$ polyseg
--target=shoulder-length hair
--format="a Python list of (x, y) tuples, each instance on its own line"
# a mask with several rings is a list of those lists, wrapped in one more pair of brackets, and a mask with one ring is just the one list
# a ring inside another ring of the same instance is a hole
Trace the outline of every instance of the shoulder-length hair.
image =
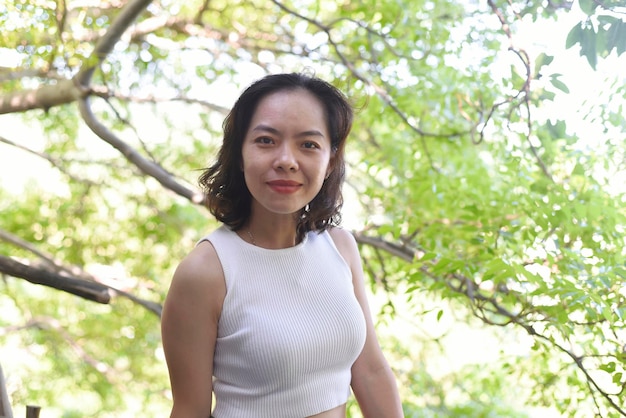
[(223, 123), (223, 142), (215, 163), (204, 171), (199, 178), (199, 183), (205, 194), (207, 207), (218, 220), (236, 231), (245, 225), (250, 215), (252, 197), (246, 185), (242, 169), (242, 148), (244, 139), (259, 102), (266, 96), (280, 91), (304, 89), (314, 95), (324, 107), (327, 126), (331, 141), (331, 172), (319, 192), (311, 202), (297, 214), (297, 232), (300, 240), (307, 231), (323, 231), (332, 225), (337, 225), (341, 222), (340, 211), (343, 201), (341, 189), (345, 175), (344, 149), (346, 139), (352, 127), (353, 110), (343, 93), (330, 84), (318, 78), (298, 73), (269, 75), (255, 82), (246, 89), (238, 99)]

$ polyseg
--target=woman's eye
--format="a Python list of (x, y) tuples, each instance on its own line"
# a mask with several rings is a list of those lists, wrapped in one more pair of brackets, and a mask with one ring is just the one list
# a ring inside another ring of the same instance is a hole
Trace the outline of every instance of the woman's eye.
[(308, 141), (303, 144), (304, 148), (311, 149), (315, 149), (319, 148), (319, 145), (317, 143)]
[(260, 137), (256, 139), (255, 142), (262, 144), (272, 144), (273, 142), (273, 140), (271, 138), (267, 137)]

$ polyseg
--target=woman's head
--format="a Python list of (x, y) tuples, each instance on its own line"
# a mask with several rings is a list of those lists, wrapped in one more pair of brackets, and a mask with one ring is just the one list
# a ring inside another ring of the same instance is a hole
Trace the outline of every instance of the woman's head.
[(331, 171), (317, 195), (308, 205), (307, 210), (302, 209), (297, 215), (299, 235), (311, 230), (322, 231), (330, 225), (339, 223), (339, 213), (342, 203), (341, 188), (345, 174), (344, 149), (346, 139), (351, 129), (353, 114), (352, 109), (344, 95), (330, 84), (315, 77), (295, 73), (270, 75), (255, 82), (245, 90), (236, 102), (223, 124), (224, 132), (223, 143), (216, 162), (201, 175), (199, 181), (206, 195), (208, 208), (217, 219), (236, 230), (242, 227), (247, 221), (250, 215), (252, 197), (246, 185), (242, 168), (242, 148), (244, 139), (250, 127), (250, 123), (261, 100), (274, 93), (302, 89), (313, 95), (323, 107), (332, 150), (330, 163)]

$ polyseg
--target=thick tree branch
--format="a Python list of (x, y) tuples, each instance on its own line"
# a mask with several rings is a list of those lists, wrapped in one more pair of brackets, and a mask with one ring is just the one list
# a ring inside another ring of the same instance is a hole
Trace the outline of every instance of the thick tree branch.
[(146, 175), (154, 178), (164, 187), (189, 200), (195, 204), (200, 204), (204, 201), (204, 197), (202, 193), (188, 188), (177, 181), (172, 174), (171, 174), (158, 164), (145, 158), (132, 147), (123, 141), (105, 126), (98, 121), (92, 112), (87, 98), (84, 98), (79, 101), (79, 109), (82, 117), (91, 130), (99, 137), (119, 151), (123, 155), (131, 162), (138, 167), (141, 172)]
[(145, 7), (151, 2), (147, 0), (131, 0), (120, 13), (104, 35), (97, 43), (91, 59), (87, 61), (95, 63), (83, 67), (73, 80), (62, 80), (54, 85), (46, 85), (34, 90), (19, 93), (12, 96), (0, 97), (0, 114), (5, 113), (28, 110), (36, 108), (48, 108), (78, 100), (80, 112), (86, 123), (95, 134), (118, 150), (144, 174), (153, 177), (166, 188), (186, 198), (196, 204), (203, 204), (204, 197), (199, 191), (193, 190), (181, 184), (168, 172), (158, 164), (145, 158), (134, 149), (119, 138), (96, 119), (91, 110), (86, 97), (93, 93), (100, 96), (106, 96), (106, 92), (100, 91), (92, 91), (89, 86), (93, 71), (112, 49), (125, 30)]
[[(55, 83), (47, 84), (32, 90), (28, 90), (0, 97), (0, 114), (19, 112), (40, 108), (46, 110), (52, 107), (74, 102), (81, 95), (81, 91), (76, 88), (75, 81), (71, 80), (59, 80)], [(111, 50), (115, 43), (124, 32), (126, 27), (135, 19), (139, 12), (145, 8), (151, 1), (143, 0), (143, 3), (137, 0), (131, 0), (111, 26), (105, 35), (98, 42), (92, 56), (96, 58), (87, 61), (76, 76), (76, 82), (88, 81), (94, 69)], [(137, 11), (138, 6), (142, 6), (141, 10)], [(83, 87), (89, 83), (82, 83)]]
[[(83, 273), (83, 270), (73, 266), (67, 267), (55, 259), (52, 255), (40, 250), (33, 244), (19, 237), (4, 230), (0, 229), (0, 240), (7, 242), (17, 247), (27, 251), (36, 256), (37, 256), (38, 260), (44, 264), (46, 269), (58, 274), (62, 274), (69, 276), (80, 277), (80, 279), (91, 280), (91, 276)], [(34, 267), (31, 263), (31, 267)]]
[(71, 80), (60, 80), (55, 83), (44, 85), (36, 89), (23, 91), (10, 94), (4, 96), (0, 96), (0, 114), (5, 114), (18, 112), (22, 112), (34, 109), (42, 109), (46, 110), (52, 107), (74, 102), (80, 95), (79, 91)]
[(150, 4), (152, 0), (130, 0), (119, 13), (103, 36), (99, 39), (89, 59), (84, 62), (80, 70), (72, 80), (59, 80), (55, 83), (47, 84), (32, 90), (15, 93), (0, 97), (0, 114), (19, 112), (35, 109), (45, 109), (73, 102), (89, 92), (88, 88), (94, 71), (112, 50), (126, 30), (139, 15)]
[[(143, 157), (134, 149), (119, 138), (111, 131), (97, 120), (92, 111), (87, 97), (82, 97), (79, 101), (79, 110), (86, 123), (95, 134), (119, 151), (143, 173), (154, 178), (167, 189), (171, 190), (193, 202), (199, 204), (203, 202), (203, 195), (182, 185), (169, 173), (158, 164)], [(113, 22), (105, 34), (97, 43), (89, 61), (94, 63), (83, 67), (73, 79), (82, 90), (87, 91), (94, 71), (97, 65), (110, 53), (125, 31), (138, 16), (151, 2), (150, 0), (130, 0)]]
[(0, 255), (0, 272), (16, 277), (24, 279), (32, 283), (51, 287), (83, 298), (89, 300), (104, 304), (109, 304), (111, 295), (108, 287), (98, 283), (63, 276), (48, 270), (33, 267), (19, 262), (9, 257)]
[(45, 268), (30, 266), (19, 262), (9, 257), (0, 255), (0, 272), (14, 277), (24, 279), (32, 283), (46, 286), (75, 295), (88, 300), (103, 304), (109, 304), (112, 296), (117, 295), (122, 296), (142, 306), (160, 317), (162, 310), (162, 306), (158, 303), (144, 300), (124, 291), (93, 281), (71, 277), (54, 272)]
[(358, 243), (371, 246), (384, 251), (407, 262), (412, 262), (424, 255), (424, 252), (420, 250), (410, 248), (404, 245), (399, 245), (385, 240), (379, 237), (374, 237), (368, 236), (360, 232), (353, 232), (354, 237)]
[[(102, 292), (109, 292), (108, 296), (117, 295), (124, 297), (135, 303), (140, 305), (159, 316), (161, 315), (162, 307), (160, 304), (139, 298), (129, 293), (98, 282), (98, 279), (78, 266), (66, 265), (55, 259), (52, 255), (40, 250), (30, 243), (6, 231), (0, 229), (0, 239), (33, 254), (38, 257), (38, 263), (32, 263), (28, 266), (28, 277), (12, 274), (13, 271), (20, 272), (23, 265), (10, 258), (8, 259), (18, 264), (17, 268), (9, 266), (3, 270), (3, 262), (0, 258), (0, 271), (15, 277), (22, 278), (37, 284), (53, 287), (90, 300), (95, 300), (66, 289), (67, 288), (73, 289), (77, 284), (81, 286), (85, 283), (92, 283), (100, 296)], [(60, 283), (63, 287), (57, 287), (47, 283)], [(109, 300), (103, 302), (97, 300), (95, 301), (101, 303), (109, 303)], [(29, 279), (29, 277), (33, 277), (35, 281)]]

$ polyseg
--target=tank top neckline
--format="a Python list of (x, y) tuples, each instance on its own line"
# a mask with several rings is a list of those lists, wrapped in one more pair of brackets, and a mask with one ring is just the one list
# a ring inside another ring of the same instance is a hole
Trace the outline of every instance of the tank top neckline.
[(284, 248), (274, 249), (267, 248), (256, 245), (249, 242), (242, 238), (238, 233), (227, 226), (223, 224), (223, 228), (227, 231), (231, 233), (236, 237), (237, 241), (247, 249), (259, 252), (263, 252), (269, 254), (276, 254), (287, 253), (297, 251), (305, 246), (309, 240), (309, 235), (312, 231), (307, 232), (303, 237), (302, 241), (293, 246)]

